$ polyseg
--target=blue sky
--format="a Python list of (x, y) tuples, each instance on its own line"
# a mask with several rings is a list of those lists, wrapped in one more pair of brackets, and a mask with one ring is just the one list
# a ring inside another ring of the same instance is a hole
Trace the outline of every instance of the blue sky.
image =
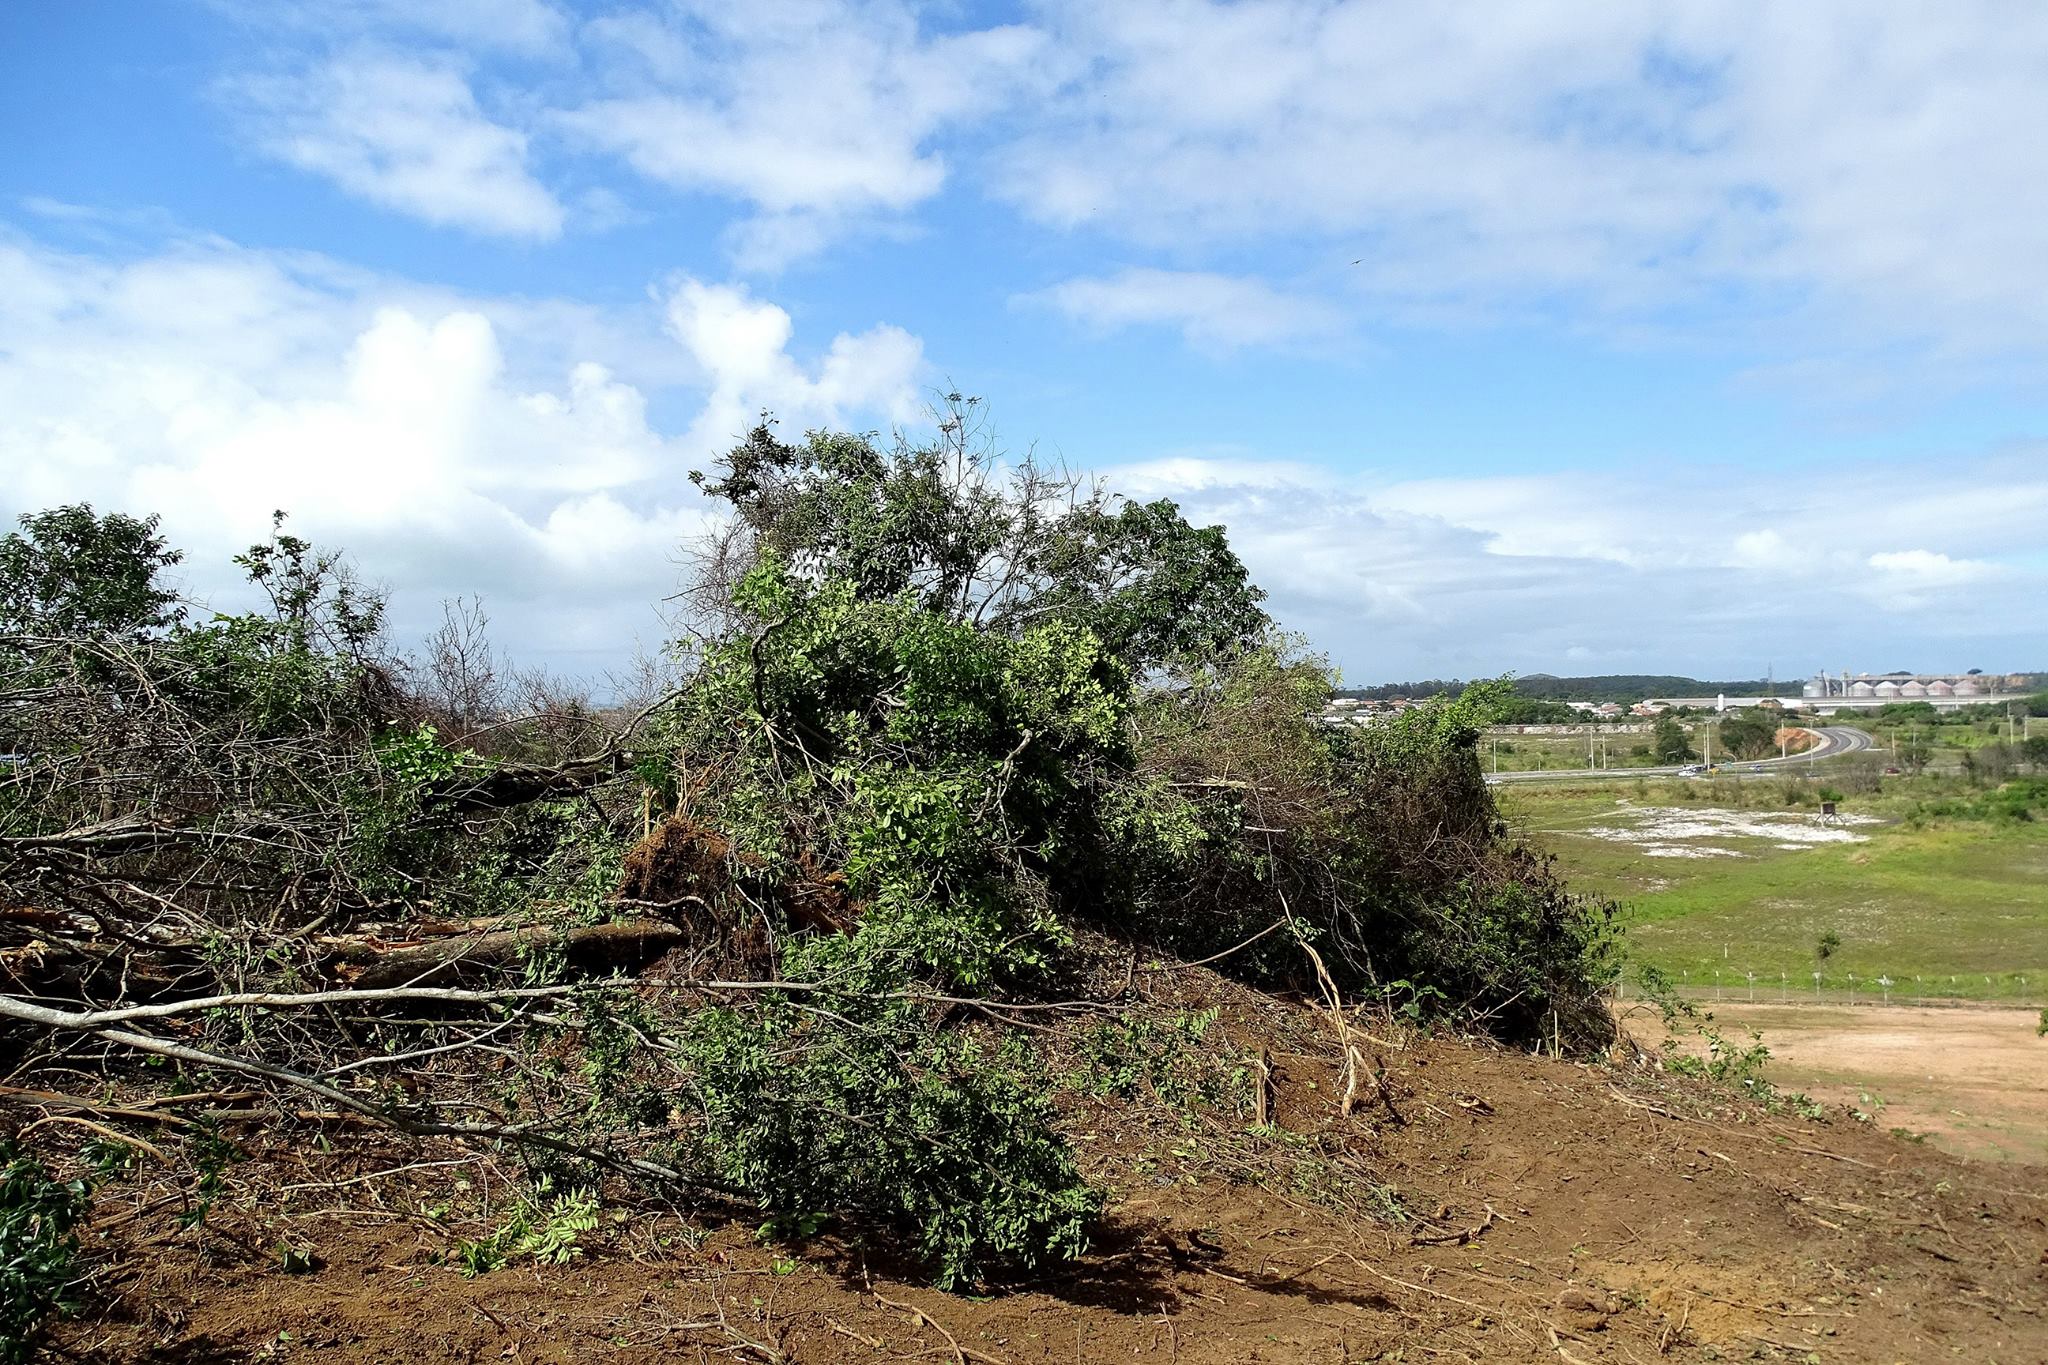
[(1227, 527), (1282, 616), (1359, 680), (1482, 673), (2048, 667), (2048, 453), (2041, 369), (2048, 346), (2048, 147), (2026, 133), (2048, 113), (2048, 11), (2020, 4), (1802, 5), (1215, 3), (963, 5), (381, 0), (78, 2), (0, 10), (0, 514), (74, 500), (164, 515), (198, 594), (228, 600), (220, 564), (280, 506), (394, 588), (399, 632), (423, 630), (447, 595), (480, 592), (515, 655), (591, 673), (662, 637), (652, 605), (674, 585), (676, 547), (710, 516), (686, 481), (764, 407), (790, 425), (915, 426), (935, 389), (983, 394), (1008, 447), (1035, 446)]

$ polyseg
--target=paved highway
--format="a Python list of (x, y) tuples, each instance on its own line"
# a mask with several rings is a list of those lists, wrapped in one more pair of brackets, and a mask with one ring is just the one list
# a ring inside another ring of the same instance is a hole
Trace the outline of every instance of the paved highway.
[[(1848, 726), (1831, 725), (1818, 727), (1801, 727), (1818, 734), (1820, 742), (1810, 749), (1788, 757), (1723, 763), (1723, 776), (1749, 776), (1751, 767), (1762, 767), (1764, 773), (1869, 750), (1875, 747), (1873, 737), (1861, 729)], [(1497, 783), (1567, 779), (1629, 778), (1678, 775), (1679, 766), (1595, 769), (1571, 769), (1488, 774), (1487, 781)]]

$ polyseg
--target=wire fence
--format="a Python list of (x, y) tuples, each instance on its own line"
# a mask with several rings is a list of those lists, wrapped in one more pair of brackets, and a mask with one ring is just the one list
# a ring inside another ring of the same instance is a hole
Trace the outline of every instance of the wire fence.
[[(2048, 970), (1998, 973), (1863, 973), (1845, 969), (1759, 970), (1725, 968), (1681, 969), (1661, 975), (1687, 999), (1762, 1004), (1898, 1004), (1972, 1002), (2024, 1006), (2048, 1005)], [(1616, 979), (1613, 994), (1616, 1001), (1645, 998), (1648, 994), (1639, 975), (1634, 980), (1626, 970)]]

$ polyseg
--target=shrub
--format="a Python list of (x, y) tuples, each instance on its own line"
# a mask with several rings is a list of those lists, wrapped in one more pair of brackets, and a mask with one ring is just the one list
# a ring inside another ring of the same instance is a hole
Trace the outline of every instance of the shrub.
[[(1154, 801), (1149, 828), (1195, 829), (1197, 837), (1126, 848), (1116, 927), (1197, 957), (1220, 951), (1284, 917), (1313, 939), (1347, 991), (1404, 979), (1429, 988), (1432, 1003), (1517, 1041), (1559, 1037), (1570, 1046), (1598, 1046), (1612, 1036), (1596, 987), (1610, 970), (1612, 904), (1570, 894), (1548, 859), (1508, 841), (1474, 747), (1500, 685), (1476, 685), (1362, 730), (1318, 725), (1308, 704), (1330, 686), (1321, 662), (1278, 643), (1186, 676), (1142, 701), (1138, 729), (1148, 737), (1139, 763)], [(1230, 963), (1257, 978), (1298, 978), (1307, 965), (1298, 945), (1276, 934)]]
[(1003, 1269), (1024, 1269), (1080, 1254), (1101, 1197), (1081, 1179), (1065, 1142), (1057, 1136), (1045, 1078), (1020, 1040), (987, 1045), (953, 1030), (931, 1028), (927, 1013), (908, 1002), (828, 995), (808, 1002), (769, 1000), (752, 1009), (714, 1008), (691, 1020), (680, 1044), (691, 1065), (690, 1096), (707, 1120), (698, 1139), (701, 1163), (716, 1179), (755, 1193), (765, 1211), (784, 1221), (840, 1214), (897, 1229), (945, 1288)]

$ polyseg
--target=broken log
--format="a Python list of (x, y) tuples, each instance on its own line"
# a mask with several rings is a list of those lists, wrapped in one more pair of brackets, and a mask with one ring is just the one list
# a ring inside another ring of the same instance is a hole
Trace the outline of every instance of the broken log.
[(662, 920), (636, 920), (568, 928), (539, 926), (403, 943), (359, 937), (339, 937), (320, 940), (326, 954), (323, 965), (331, 975), (348, 986), (369, 989), (418, 984), (450, 984), (489, 971), (516, 967), (525, 956), (537, 951), (562, 950), (570, 967), (584, 975), (636, 971), (687, 940), (684, 931)]

